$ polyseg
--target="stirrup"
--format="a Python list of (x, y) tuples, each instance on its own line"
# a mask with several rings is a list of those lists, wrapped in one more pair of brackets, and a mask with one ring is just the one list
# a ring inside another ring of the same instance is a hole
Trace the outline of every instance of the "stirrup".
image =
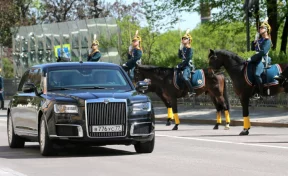
[(188, 96), (191, 97), (195, 96), (197, 94), (194, 92), (188, 92)]
[(253, 95), (251, 99), (254, 100), (259, 100), (263, 98), (257, 93)]
[(281, 75), (278, 76), (277, 74), (275, 77), (274, 75), (274, 79), (280, 81), (278, 80), (283, 80), (285, 78)]

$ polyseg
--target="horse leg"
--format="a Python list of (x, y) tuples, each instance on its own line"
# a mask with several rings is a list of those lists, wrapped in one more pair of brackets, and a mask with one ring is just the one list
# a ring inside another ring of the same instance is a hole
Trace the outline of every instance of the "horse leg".
[(224, 111), (226, 122), (225, 128), (223, 129), (228, 130), (230, 129), (230, 114), (228, 109), (225, 109)]
[(241, 102), (243, 113), (243, 129), (240, 133), (239, 135), (247, 135), (249, 134), (249, 130), (251, 126), (249, 115), (249, 100), (248, 96), (246, 97), (242, 99), (241, 98)]
[(229, 109), (228, 111), (229, 106), (224, 102), (226, 102), (224, 97), (222, 96), (216, 98), (218, 103), (221, 108), (221, 112), (223, 109), (224, 111), (226, 122), (226, 124), (224, 129), (227, 130), (231, 129), (230, 128), (230, 118)]
[(230, 108), (230, 104), (228, 95), (227, 86), (225, 78), (224, 79), (224, 90), (223, 94), (224, 98), (224, 106), (223, 104), (224, 111), (226, 122), (225, 128), (223, 129), (228, 130), (230, 129), (230, 112), (229, 114)]
[(175, 125), (172, 130), (178, 130), (178, 126), (180, 123), (179, 117), (178, 114), (177, 104), (177, 100), (176, 96), (174, 97), (172, 97), (172, 102), (171, 100), (172, 108), (172, 109), (174, 113)]
[(217, 112), (216, 113), (216, 123), (213, 129), (216, 130), (220, 129), (219, 128), (220, 123), (221, 125), (221, 119), (222, 121), (221, 116), (221, 111), (222, 107), (220, 107), (220, 106), (217, 102), (216, 98), (209, 94), (213, 103), (215, 107)]
[(168, 101), (163, 95), (163, 94), (162, 90), (158, 89), (156, 92), (157, 96), (158, 95), (165, 105), (167, 109), (167, 119), (166, 126), (170, 126), (171, 124), (171, 122), (173, 118), (173, 114), (172, 107), (170, 103)]

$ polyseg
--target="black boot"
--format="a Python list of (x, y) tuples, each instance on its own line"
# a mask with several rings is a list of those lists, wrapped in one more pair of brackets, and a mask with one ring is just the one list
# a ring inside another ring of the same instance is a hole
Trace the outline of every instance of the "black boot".
[(193, 96), (197, 93), (195, 93), (192, 85), (190, 81), (188, 80), (184, 80), (185, 83), (188, 89), (188, 93), (189, 97)]
[(4, 102), (5, 101), (1, 100), (1, 110), (4, 110)]
[(264, 90), (263, 92), (264, 87), (262, 83), (262, 79), (261, 78), (256, 76), (255, 79), (256, 77), (256, 81), (258, 89), (258, 94), (257, 92), (254, 96), (254, 99), (262, 99), (262, 97), (260, 97), (264, 95)]
[(263, 92), (264, 87), (263, 84), (258, 84), (258, 86), (260, 97), (262, 95), (263, 97), (264, 94), (264, 90)]

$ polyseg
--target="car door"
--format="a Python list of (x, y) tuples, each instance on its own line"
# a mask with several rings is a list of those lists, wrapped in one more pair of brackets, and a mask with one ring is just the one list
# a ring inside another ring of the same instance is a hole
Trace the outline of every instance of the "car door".
[(26, 82), (28, 81), (29, 75), (30, 70), (27, 70), (23, 75), (19, 84), (17, 93), (16, 94), (13, 98), (12, 101), (11, 113), (13, 120), (14, 127), (17, 134), (21, 134), (22, 135), (27, 134), (27, 129), (26, 129), (24, 124), (25, 120), (29, 115), (27, 115), (27, 107), (29, 102), (30, 102), (32, 94), (30, 93), (24, 93), (22, 90), (23, 87)]
[[(24, 126), (28, 131), (29, 135), (34, 135), (32, 136), (39, 134), (37, 133), (38, 127), (38, 109), (41, 99), (41, 97), (35, 94), (37, 93), (33, 92), (31, 93), (27, 93), (27, 107), (25, 110), (26, 113), (23, 124)], [(41, 90), (41, 74), (42, 72), (40, 68), (31, 68), (29, 74), (28, 82), (31, 83), (33, 83), (37, 89), (38, 92), (42, 91)]]

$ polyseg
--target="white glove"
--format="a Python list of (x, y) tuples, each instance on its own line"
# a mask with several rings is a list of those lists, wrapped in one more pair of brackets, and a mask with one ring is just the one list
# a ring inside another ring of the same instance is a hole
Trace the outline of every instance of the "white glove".
[(130, 44), (129, 48), (129, 52), (131, 52), (133, 48)]
[(181, 42), (180, 45), (179, 49), (182, 50), (184, 46)]
[(139, 59), (136, 63), (137, 65), (141, 65), (141, 59)]
[(256, 32), (255, 36), (255, 40), (256, 42), (259, 38), (259, 34), (260, 33)]
[(121, 66), (127, 67), (126, 63), (125, 63)]

